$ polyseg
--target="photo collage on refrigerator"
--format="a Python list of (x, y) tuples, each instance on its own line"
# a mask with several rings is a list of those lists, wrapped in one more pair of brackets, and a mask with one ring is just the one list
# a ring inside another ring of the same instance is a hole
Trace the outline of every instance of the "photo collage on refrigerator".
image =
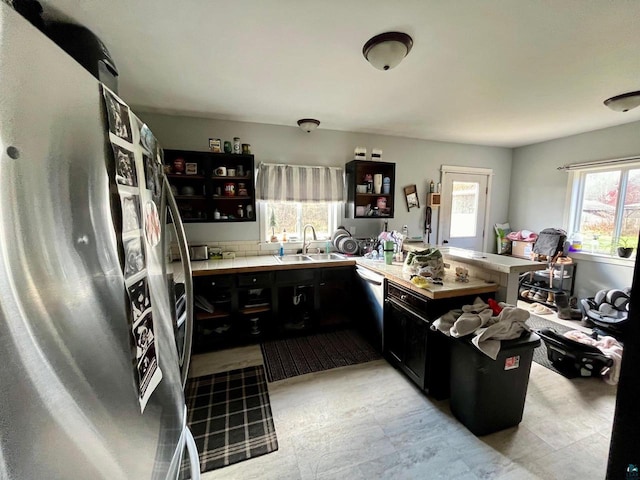
[(161, 199), (162, 183), (162, 152), (155, 138), (147, 126), (135, 116), (124, 102), (106, 87), (101, 85), (108, 119), (109, 138), (115, 161), (115, 177), (122, 210), (122, 247), (124, 254), (123, 273), (131, 307), (130, 322), (140, 405), (143, 412), (151, 395), (162, 379), (153, 319), (153, 309), (149, 288), (147, 263), (150, 250), (160, 242), (161, 228), (158, 205)]

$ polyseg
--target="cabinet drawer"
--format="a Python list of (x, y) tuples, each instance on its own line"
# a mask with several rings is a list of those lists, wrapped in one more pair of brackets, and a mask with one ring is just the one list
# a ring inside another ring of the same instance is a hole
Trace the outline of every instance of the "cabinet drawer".
[(395, 299), (401, 303), (409, 305), (418, 311), (426, 313), (428, 306), (428, 300), (426, 297), (420, 296), (391, 282), (387, 282), (387, 296)]
[(261, 273), (249, 274), (238, 275), (238, 286), (242, 287), (255, 286), (268, 286), (271, 282), (271, 274), (268, 272)]
[(304, 284), (313, 284), (315, 276), (315, 269), (297, 269), (295, 270), (282, 270), (276, 272), (276, 283), (279, 285)]
[(232, 275), (219, 275), (215, 276), (207, 277), (206, 281), (203, 282), (206, 286), (215, 288), (224, 287), (231, 287), (232, 283)]

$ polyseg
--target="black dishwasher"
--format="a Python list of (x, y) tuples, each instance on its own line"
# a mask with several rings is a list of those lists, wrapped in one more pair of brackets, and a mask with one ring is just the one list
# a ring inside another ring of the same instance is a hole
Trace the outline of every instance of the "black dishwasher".
[(391, 364), (405, 373), (420, 388), (437, 399), (449, 398), (450, 347), (448, 337), (430, 329), (431, 322), (451, 308), (451, 300), (432, 300), (392, 282), (387, 282), (387, 291), (385, 303), (384, 332), (384, 355)]

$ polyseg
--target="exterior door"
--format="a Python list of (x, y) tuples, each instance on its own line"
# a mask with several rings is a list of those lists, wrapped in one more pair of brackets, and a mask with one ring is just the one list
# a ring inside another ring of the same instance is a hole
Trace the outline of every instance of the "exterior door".
[(490, 175), (487, 170), (476, 173), (470, 173), (463, 171), (450, 172), (443, 169), (440, 223), (438, 230), (438, 244), (452, 246), (477, 251), (485, 251), (486, 220), (488, 207), (487, 203)]

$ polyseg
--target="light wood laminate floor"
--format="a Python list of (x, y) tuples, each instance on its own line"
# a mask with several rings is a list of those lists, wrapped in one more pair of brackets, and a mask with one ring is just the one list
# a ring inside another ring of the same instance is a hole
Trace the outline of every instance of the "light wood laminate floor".
[[(448, 401), (436, 401), (424, 395), (403, 375), (383, 360), (301, 376), (269, 384), (269, 392), (279, 445), (279, 451), (203, 474), (203, 480), (226, 479), (437, 479), (604, 479), (617, 389), (598, 379), (567, 379), (535, 363), (532, 367), (523, 420), (519, 426), (482, 437), (475, 437), (451, 414)], [(190, 375), (195, 376), (263, 363), (259, 345), (194, 356)]]

